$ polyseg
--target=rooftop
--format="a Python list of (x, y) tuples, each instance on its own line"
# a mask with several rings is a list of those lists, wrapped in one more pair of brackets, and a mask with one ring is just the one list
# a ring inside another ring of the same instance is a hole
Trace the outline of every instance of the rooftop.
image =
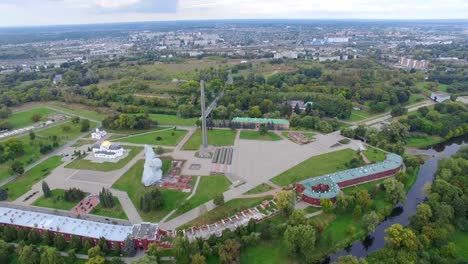
[(245, 123), (255, 123), (266, 124), (270, 123), (277, 124), (289, 125), (289, 121), (285, 119), (279, 119), (261, 118), (252, 118), (240, 117), (236, 117), (232, 119), (232, 122)]
[(110, 241), (123, 241), (130, 235), (134, 238), (139, 238), (148, 237), (148, 239), (157, 238), (159, 228), (158, 224), (143, 223), (143, 224), (131, 226), (117, 225), (97, 222), (69, 217), (42, 213), (3, 207), (0, 207), (0, 224), (6, 224), (52, 231), (66, 234), (82, 236), (98, 239), (102, 237)]
[[(386, 159), (382, 162), (376, 163), (369, 165), (357, 168), (345, 170), (334, 173), (312, 178), (310, 178), (298, 183), (305, 187), (303, 194), (307, 196), (319, 199), (324, 199), (336, 197), (340, 190), (338, 183), (347, 181), (383, 172), (400, 167), (403, 163), (402, 157), (396, 154), (390, 153), (386, 155)], [(313, 187), (319, 185), (319, 184), (326, 185), (330, 188), (325, 191), (321, 191), (313, 190), (312, 186)]]

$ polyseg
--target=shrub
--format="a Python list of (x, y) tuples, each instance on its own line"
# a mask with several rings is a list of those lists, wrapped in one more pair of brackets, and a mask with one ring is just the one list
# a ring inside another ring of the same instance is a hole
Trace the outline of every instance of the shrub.
[(218, 195), (214, 198), (213, 203), (218, 206), (220, 206), (224, 204), (225, 203), (223, 194), (219, 194), (221, 195)]

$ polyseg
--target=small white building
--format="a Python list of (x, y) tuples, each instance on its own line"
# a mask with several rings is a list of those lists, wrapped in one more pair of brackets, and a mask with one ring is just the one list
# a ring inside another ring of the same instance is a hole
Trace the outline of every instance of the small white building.
[(108, 133), (104, 130), (102, 129), (101, 131), (98, 127), (91, 135), (91, 138), (94, 139), (99, 140), (106, 136), (107, 134)]
[(122, 146), (114, 144), (108, 141), (104, 141), (101, 145), (94, 145), (92, 149), (93, 152), (95, 157), (97, 158), (114, 159), (123, 156), (124, 152), (124, 150)]
[(451, 96), (449, 94), (441, 92), (432, 92), (430, 98), (431, 96), (431, 99), (439, 103), (441, 103), (447, 100), (450, 100)]

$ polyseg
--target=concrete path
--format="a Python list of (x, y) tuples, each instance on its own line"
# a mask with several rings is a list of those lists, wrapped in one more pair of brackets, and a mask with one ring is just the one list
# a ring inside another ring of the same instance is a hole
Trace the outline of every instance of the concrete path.
[(322, 211), (318, 211), (313, 213), (307, 214), (305, 216), (306, 218), (310, 218), (321, 214), (324, 212)]
[(144, 222), (143, 221), (133, 203), (126, 192), (115, 189), (110, 189), (113, 195), (117, 197), (119, 201), (122, 206), (122, 208), (127, 216), (129, 221), (133, 224), (138, 224), (142, 222)]

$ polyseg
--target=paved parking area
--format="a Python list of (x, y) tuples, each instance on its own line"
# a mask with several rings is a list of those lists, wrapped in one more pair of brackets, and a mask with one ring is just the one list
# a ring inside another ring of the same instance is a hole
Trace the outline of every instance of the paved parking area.
[(344, 137), (335, 133), (325, 135), (316, 133), (316, 141), (305, 145), (298, 145), (286, 139), (279, 141), (237, 140), (235, 146), (236, 150), (234, 154), (233, 165), (232, 171), (236, 176), (241, 178), (251, 185), (255, 186), (267, 181), (285, 171), (297, 165), (310, 157), (347, 148), (350, 148), (355, 150), (359, 149), (359, 142), (352, 140), (349, 144), (331, 147)]

